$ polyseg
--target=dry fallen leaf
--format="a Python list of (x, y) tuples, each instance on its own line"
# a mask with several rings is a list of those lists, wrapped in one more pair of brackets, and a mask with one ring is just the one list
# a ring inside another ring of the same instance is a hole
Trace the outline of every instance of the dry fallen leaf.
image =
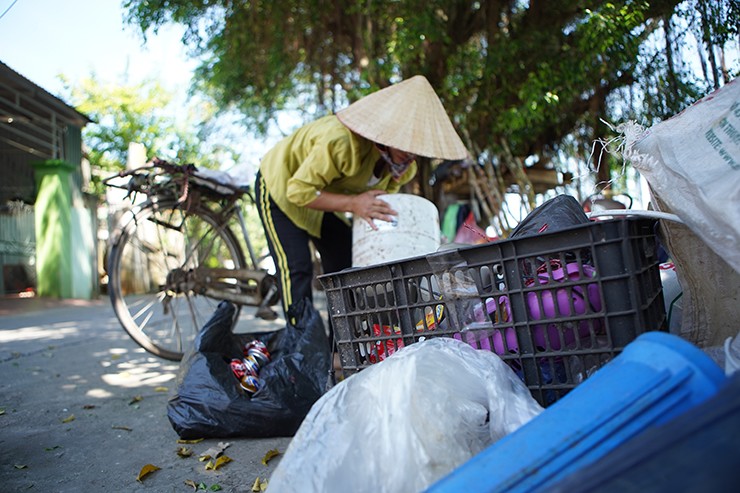
[(158, 392), (168, 392), (168, 387), (163, 386), (159, 386), (153, 389), (155, 390), (153, 391)]
[(251, 489), (252, 492), (257, 492), (266, 491), (268, 483), (268, 479), (262, 480), (258, 477), (257, 477), (254, 482)]
[(189, 480), (185, 480), (184, 483), (188, 486), (192, 487), (194, 490), (194, 491), (198, 489), (198, 484), (194, 483), (196, 482), (192, 480), (187, 479)]
[(193, 452), (192, 448), (182, 446), (184, 447), (179, 447), (177, 450), (177, 455), (182, 458), (186, 458), (192, 456)]
[(232, 459), (226, 455), (222, 455), (216, 459), (215, 462), (209, 460), (205, 467), (206, 470), (218, 470), (222, 466), (232, 461)]
[(72, 414), (67, 417), (63, 419), (62, 418), (62, 423), (69, 423), (75, 420), (75, 416), (76, 415)]
[(280, 453), (277, 449), (270, 449), (265, 455), (261, 461), (263, 465), (267, 465), (268, 462), (273, 458), (281, 454)]
[(200, 461), (204, 461), (216, 458), (222, 454), (231, 444), (229, 443), (219, 442), (218, 445), (211, 447), (204, 452), (200, 454), (199, 459)]
[(81, 407), (86, 410), (92, 409), (95, 409), (96, 407), (96, 405), (92, 404), (86, 404)]
[(15, 469), (26, 469), (28, 466), (24, 464), (16, 464), (14, 465)]
[(195, 444), (200, 442), (204, 440), (203, 438), (198, 438), (200, 439), (185, 440), (187, 439), (178, 439), (177, 442), (179, 444)]
[(143, 400), (143, 397), (140, 395), (136, 395), (138, 396), (133, 397), (129, 403), (129, 405), (132, 405), (137, 403)]
[(140, 482), (147, 476), (153, 472), (154, 472), (161, 469), (160, 467), (150, 464), (145, 464), (147, 465), (143, 466), (139, 474), (136, 479)]
[(132, 432), (132, 428), (125, 426), (118, 426), (114, 425), (110, 428), (120, 430)]

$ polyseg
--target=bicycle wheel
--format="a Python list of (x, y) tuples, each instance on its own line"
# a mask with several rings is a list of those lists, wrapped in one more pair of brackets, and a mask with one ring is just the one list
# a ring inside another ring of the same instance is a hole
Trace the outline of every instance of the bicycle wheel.
[[(214, 213), (204, 208), (189, 213), (180, 208), (174, 201), (148, 202), (133, 213), (133, 217), (114, 235), (108, 266), (110, 297), (116, 314), (124, 329), (139, 345), (152, 354), (174, 361), (180, 360), (198, 332), (213, 314), (219, 301), (200, 295), (197, 286), (188, 286), (187, 273), (198, 267), (246, 268), (245, 259), (236, 237), (228, 226), (220, 225)], [(239, 292), (240, 288), (236, 280), (222, 279), (220, 288)]]

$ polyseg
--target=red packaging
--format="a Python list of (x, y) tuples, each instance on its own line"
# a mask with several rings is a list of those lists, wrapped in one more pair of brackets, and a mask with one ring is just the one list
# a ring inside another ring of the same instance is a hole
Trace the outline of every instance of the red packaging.
[(245, 376), (246, 372), (246, 368), (243, 360), (237, 359), (231, 359), (230, 365), (232, 372), (237, 379), (237, 380), (241, 380)]
[[(368, 356), (369, 361), (374, 364), (385, 359), (396, 351), (404, 347), (403, 339), (399, 338), (394, 340), (388, 339), (384, 341), (376, 341), (375, 346), (372, 351)], [(384, 324), (381, 331), (381, 326), (378, 324), (372, 324), (373, 335), (377, 336), (384, 335), (388, 336), (393, 335), (400, 335), (401, 331), (399, 327), (392, 327)]]

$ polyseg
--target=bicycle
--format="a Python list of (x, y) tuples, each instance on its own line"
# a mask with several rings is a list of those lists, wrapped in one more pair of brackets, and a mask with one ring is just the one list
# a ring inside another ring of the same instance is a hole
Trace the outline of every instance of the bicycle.
[[(218, 179), (191, 164), (179, 165), (155, 158), (144, 167), (119, 173), (104, 180), (106, 186), (125, 190), (131, 204), (118, 222), (109, 240), (109, 254), (107, 264), (109, 294), (115, 313), (123, 327), (136, 343), (152, 354), (173, 361), (181, 361), (183, 353), (222, 300), (232, 301), (237, 307), (236, 321), (242, 306), (257, 306), (255, 316), (271, 321), (278, 316), (270, 307), (280, 300), (277, 279), (259, 266), (241, 209), (241, 201), (246, 195), (255, 203), (250, 190)], [(248, 254), (247, 258), (234, 230), (241, 232)], [(142, 194), (146, 199), (140, 203), (138, 199)]]

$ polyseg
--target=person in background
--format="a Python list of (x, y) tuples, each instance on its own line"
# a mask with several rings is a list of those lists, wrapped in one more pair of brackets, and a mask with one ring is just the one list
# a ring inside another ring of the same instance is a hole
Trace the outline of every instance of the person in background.
[(347, 216), (366, 221), (375, 230), (374, 219), (389, 221), (396, 212), (379, 197), (384, 194), (397, 192), (414, 177), (417, 170), (416, 156), (453, 160), (464, 159), (468, 153), (429, 82), (422, 76), (415, 76), (364, 97), (336, 114), (323, 117), (302, 127), (275, 145), (262, 159), (255, 186), (257, 204), (271, 254), (275, 262), (285, 314), (293, 303), (305, 298), (313, 302), (312, 288), (314, 273), (310, 241), (319, 253), (324, 274), (350, 268), (352, 260), (352, 228)]

